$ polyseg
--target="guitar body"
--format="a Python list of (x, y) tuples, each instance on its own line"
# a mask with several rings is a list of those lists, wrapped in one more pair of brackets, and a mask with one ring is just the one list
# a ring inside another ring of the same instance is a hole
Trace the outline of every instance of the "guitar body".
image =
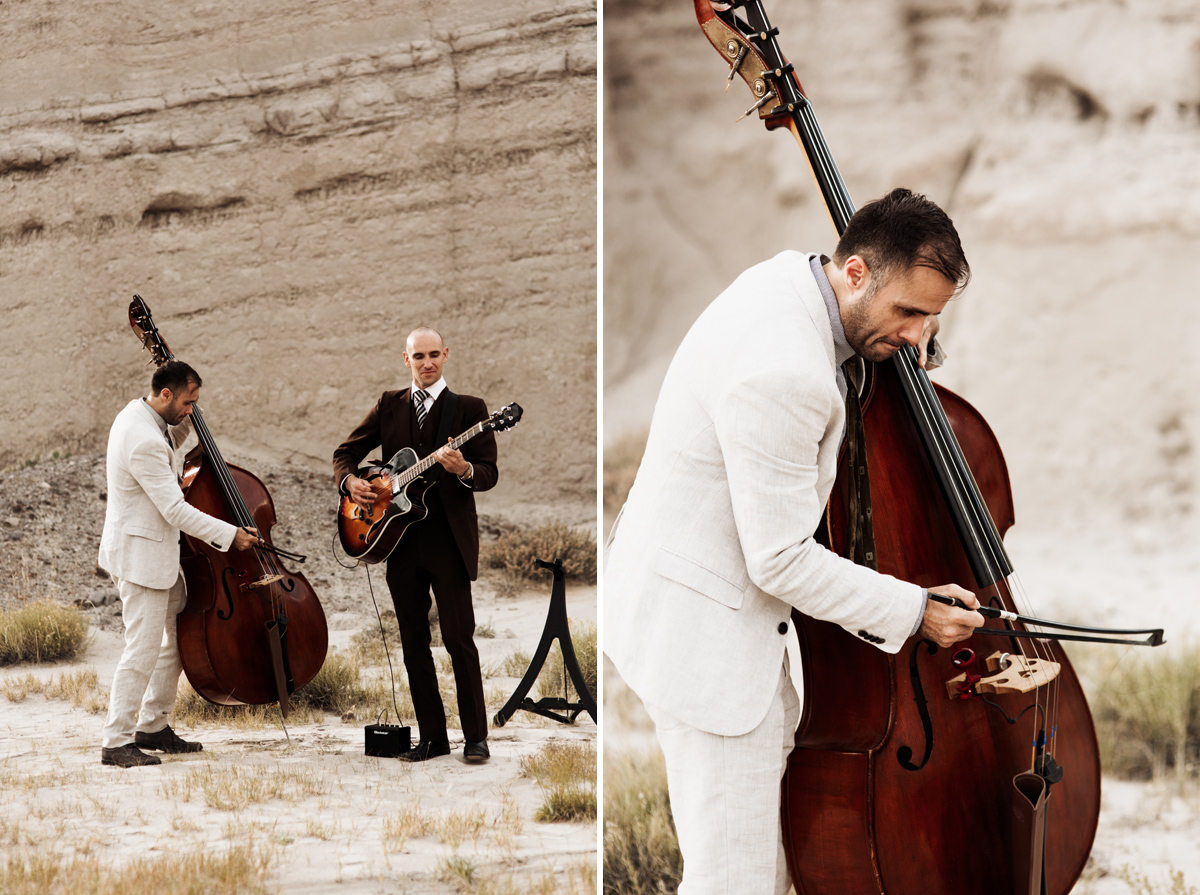
[(359, 477), (369, 482), (376, 491), (378, 497), (368, 512), (347, 497), (341, 498), (338, 516), (338, 530), (341, 546), (348, 556), (366, 564), (377, 564), (389, 556), (410, 526), (424, 519), (428, 512), (424, 499), (425, 494), (436, 482), (427, 475), (418, 476), (396, 493), (392, 493), (392, 479), (420, 462), (412, 448), (402, 448), (386, 466), (370, 466), (360, 469)]

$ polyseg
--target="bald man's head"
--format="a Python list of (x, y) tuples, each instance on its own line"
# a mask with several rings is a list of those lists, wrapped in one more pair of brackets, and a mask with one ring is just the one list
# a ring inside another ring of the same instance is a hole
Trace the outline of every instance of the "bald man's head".
[(405, 364), (411, 370), (414, 383), (420, 388), (427, 388), (437, 382), (442, 376), (442, 368), (448, 357), (448, 348), (445, 347), (440, 333), (431, 327), (419, 326), (410, 333), (406, 341), (406, 349), (403, 356)]

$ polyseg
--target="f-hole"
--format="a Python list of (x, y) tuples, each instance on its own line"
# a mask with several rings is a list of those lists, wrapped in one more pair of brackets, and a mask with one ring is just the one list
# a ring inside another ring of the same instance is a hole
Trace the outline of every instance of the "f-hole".
[[(926, 765), (932, 753), (933, 745), (933, 729), (919, 673), (918, 660), (921, 645), (917, 644), (910, 655), (909, 668), (914, 697), (923, 725), (925, 740), (925, 753), (919, 764), (913, 764), (913, 750), (908, 746), (901, 746), (897, 751), (897, 759), (903, 768), (910, 771), (918, 771)], [(922, 640), (930, 656), (936, 654), (938, 645), (928, 640)]]

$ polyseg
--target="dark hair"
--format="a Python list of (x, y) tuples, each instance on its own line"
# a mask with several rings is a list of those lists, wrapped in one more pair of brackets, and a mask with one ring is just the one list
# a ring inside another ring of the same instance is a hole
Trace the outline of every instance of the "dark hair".
[(948, 215), (928, 198), (904, 188), (896, 188), (888, 194), (861, 207), (851, 218), (837, 246), (833, 259), (840, 269), (852, 255), (862, 256), (877, 285), (881, 285), (895, 275), (901, 275), (917, 267), (927, 267), (940, 273), (961, 291), (970, 280), (970, 270), (957, 232)]
[(165, 388), (176, 394), (183, 392), (191, 384), (202, 386), (202, 380), (198, 373), (185, 362), (173, 359), (158, 367), (153, 374), (151, 386), (154, 394), (158, 394)]

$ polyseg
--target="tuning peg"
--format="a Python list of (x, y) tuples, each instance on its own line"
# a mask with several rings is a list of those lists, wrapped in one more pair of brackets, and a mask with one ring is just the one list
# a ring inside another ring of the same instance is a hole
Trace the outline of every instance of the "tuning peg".
[(768, 89), (766, 93), (749, 109), (735, 120), (739, 121), (763, 107), (767, 102), (775, 97), (775, 93), (773, 89)]
[(748, 47), (741, 45), (738, 49), (737, 54), (731, 64), (727, 78), (724, 92), (728, 92), (729, 87), (733, 80), (746, 56)]

